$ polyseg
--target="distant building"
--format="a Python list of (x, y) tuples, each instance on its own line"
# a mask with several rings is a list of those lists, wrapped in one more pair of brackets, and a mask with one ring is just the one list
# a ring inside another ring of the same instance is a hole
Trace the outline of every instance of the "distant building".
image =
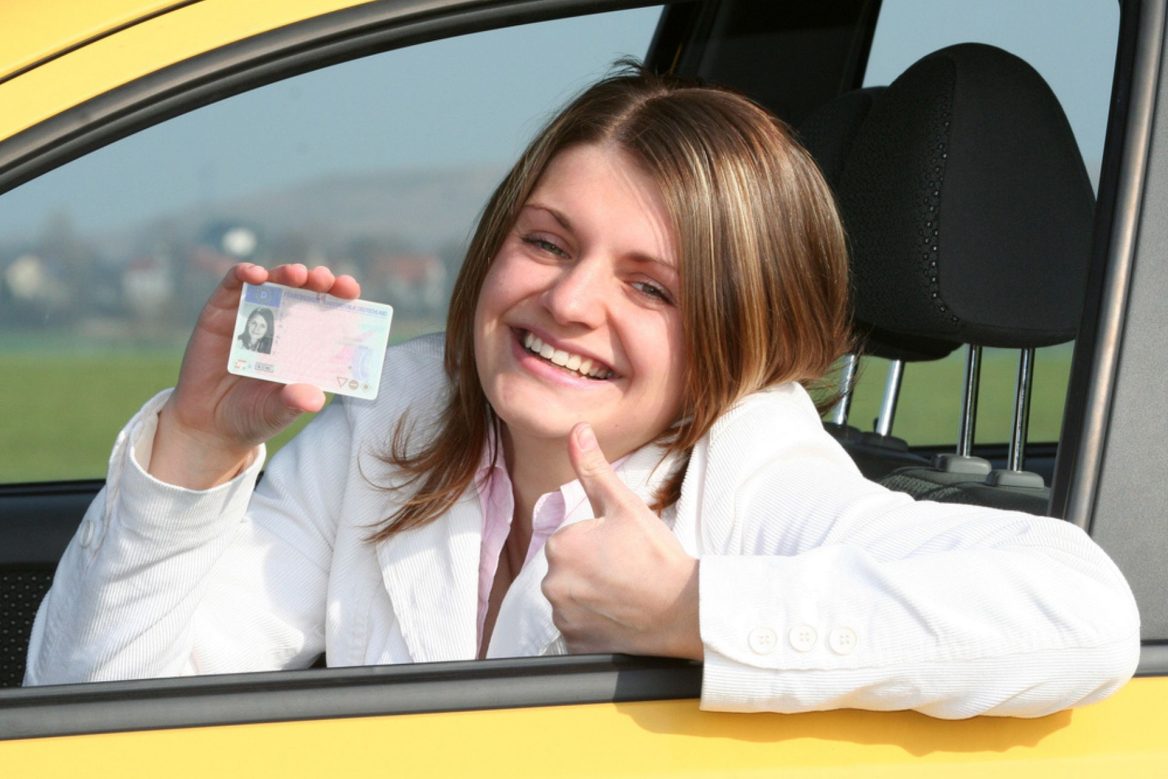
[(133, 260), (126, 264), (122, 277), (122, 293), (127, 306), (139, 319), (150, 320), (159, 318), (170, 304), (175, 291), (175, 286), (169, 258), (164, 256), (144, 255)]
[(440, 257), (435, 254), (404, 253), (374, 257), (369, 270), (368, 285), (382, 292), (385, 301), (402, 311), (429, 312), (442, 309), (446, 305), (447, 285), (447, 270)]

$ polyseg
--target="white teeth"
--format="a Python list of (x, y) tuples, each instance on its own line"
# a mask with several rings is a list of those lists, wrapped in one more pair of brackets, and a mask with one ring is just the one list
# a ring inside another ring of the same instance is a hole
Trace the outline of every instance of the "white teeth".
[(584, 358), (561, 349), (556, 349), (547, 344), (530, 332), (526, 332), (522, 339), (525, 349), (559, 366), (595, 379), (607, 379), (613, 376), (613, 372), (588, 358)]

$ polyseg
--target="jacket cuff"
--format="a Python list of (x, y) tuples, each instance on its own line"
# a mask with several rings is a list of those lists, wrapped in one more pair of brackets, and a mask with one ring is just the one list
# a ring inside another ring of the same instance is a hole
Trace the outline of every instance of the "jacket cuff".
[(163, 482), (147, 473), (160, 411), (173, 390), (164, 390), (147, 402), (118, 435), (110, 458), (104, 516), (86, 518), (94, 527), (82, 528), (82, 545), (95, 552), (100, 545), (112, 517), (142, 537), (166, 542), (172, 549), (176, 539), (184, 539), (183, 545), (195, 546), (214, 536), (243, 517), (267, 453), (263, 444), (254, 450), (241, 472), (228, 482), (206, 490), (192, 490)]
[[(867, 606), (862, 599), (840, 598), (839, 582), (832, 582), (827, 572), (839, 569), (831, 559), (836, 551), (826, 547), (807, 554), (825, 559), (813, 561), (783, 557), (703, 556), (700, 564), (699, 605), (701, 633), (704, 648), (702, 708), (726, 711), (805, 711), (828, 707), (835, 691), (821, 688), (815, 681), (859, 670), (873, 663)], [(817, 581), (827, 573), (829, 581)]]

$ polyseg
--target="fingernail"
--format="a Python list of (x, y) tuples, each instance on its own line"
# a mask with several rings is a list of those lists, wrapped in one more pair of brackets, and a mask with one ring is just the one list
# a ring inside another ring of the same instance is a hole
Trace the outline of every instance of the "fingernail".
[(582, 451), (589, 451), (597, 447), (597, 441), (594, 432), (589, 424), (582, 424), (577, 431), (577, 441), (579, 446)]

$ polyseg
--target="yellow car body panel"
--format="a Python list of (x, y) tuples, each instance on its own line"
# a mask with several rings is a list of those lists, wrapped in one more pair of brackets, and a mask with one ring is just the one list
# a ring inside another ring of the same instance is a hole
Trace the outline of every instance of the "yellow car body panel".
[(4, 79), (73, 48), (181, 4), (173, 0), (156, 0), (152, 2), (117, 0), (90, 0), (90, 2), (48, 2), (42, 3), (12, 2), (0, 4), (0, 28), (7, 32), (0, 40), (0, 79)]
[(389, 771), (404, 776), (652, 777), (773, 775), (778, 769), (786, 776), (957, 776), (1034, 777), (1036, 771), (1083, 776), (1125, 771), (1134, 776), (1159, 776), (1168, 762), (1168, 749), (1160, 724), (1168, 678), (1137, 679), (1105, 702), (1036, 719), (982, 717), (957, 721), (938, 720), (911, 712), (878, 713), (851, 710), (793, 715), (700, 712), (694, 700), (599, 704), (322, 720), (91, 735), (0, 742), (0, 762), (8, 776), (77, 776), (82, 766), (87, 777), (322, 776), (359, 776)]
[(93, 0), (89, 2), (10, 2), (0, 6), (0, 29), (20, 30), (20, 35), (5, 35), (0, 41), (0, 79), (11, 78), (14, 74), (71, 49), (159, 13), (178, 4), (173, 0), (157, 0), (150, 2), (119, 0)]
[[(350, 0), (207, 0), (186, 4), (107, 0), (103, 2), (56, 2), (52, 4), (7, 3), (0, 6), (0, 28), (12, 39), (0, 51), (0, 140), (7, 137), (121, 85), (197, 55), (264, 32), (361, 3)], [(173, 10), (159, 13), (169, 5)]]

